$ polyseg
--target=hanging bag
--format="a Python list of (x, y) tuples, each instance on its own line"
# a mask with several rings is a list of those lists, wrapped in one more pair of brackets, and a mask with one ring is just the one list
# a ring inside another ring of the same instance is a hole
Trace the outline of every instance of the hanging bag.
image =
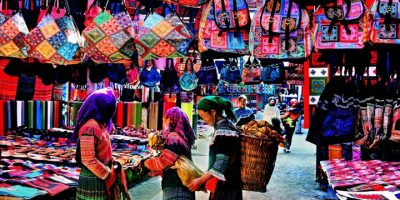
[(368, 10), (362, 0), (335, 0), (334, 2), (320, 7), (315, 11), (314, 16), (314, 45), (316, 49), (362, 49), (367, 36), (363, 29), (369, 30), (370, 23), (367, 22)]
[(272, 83), (278, 83), (283, 81), (283, 63), (281, 62), (277, 62), (279, 63), (270, 63), (262, 68), (261, 77), (261, 81), (262, 81), (269, 84)]
[[(127, 13), (124, 1), (121, 2), (122, 12), (112, 15), (106, 10), (109, 2), (109, 0), (107, 0), (102, 12), (101, 12), (93, 19), (92, 23), (83, 30), (82, 34), (84, 38), (84, 47), (85, 54), (91, 58), (96, 63), (130, 63), (135, 55), (134, 38), (135, 34), (132, 20), (128, 12)], [(88, 13), (99, 0), (95, 0), (89, 9)]]
[(218, 84), (218, 76), (217, 69), (213, 60), (211, 59), (206, 59), (202, 60), (200, 69), (196, 74), (196, 75), (198, 78), (198, 84), (201, 85), (214, 85)]
[(179, 78), (177, 73), (173, 66), (173, 59), (166, 59), (166, 67), (163, 73), (162, 72), (162, 77), (160, 83), (160, 88), (164, 93), (175, 94), (173, 93), (178, 93), (180, 88), (179, 83)]
[(28, 45), (27, 45), (24, 37), (30, 32), (20, 10), (18, 5), (18, 8), (15, 14), (11, 17), (7, 16), (2, 12), (0, 12), (0, 41), (1, 39), (0, 48), (0, 56), (5, 57), (22, 58), (26, 58), (28, 55), (27, 50), (28, 52)]
[(400, 7), (400, 0), (375, 0), (371, 8), (371, 14), (373, 18), (370, 35), (370, 39), (372, 43), (377, 44), (400, 44), (400, 36), (399, 32), (400, 20), (400, 15), (399, 11)]
[(160, 82), (161, 78), (161, 76), (159, 72), (158, 73), (157, 68), (154, 60), (151, 60), (152, 67), (148, 68), (148, 62), (151, 62), (149, 61), (145, 61), (145, 66), (140, 75), (140, 84), (146, 87), (151, 88), (156, 87), (158, 82)]
[(172, 58), (185, 57), (188, 53), (189, 47), (191, 42), (194, 38), (193, 34), (186, 26), (178, 16), (174, 9), (172, 9), (168, 4), (164, 4), (165, 9), (168, 8), (170, 12), (167, 16), (164, 17), (151, 10), (145, 18), (144, 22), (139, 28), (135, 41), (136, 47), (141, 58), (145, 60), (156, 58)]
[(81, 37), (78, 29), (71, 15), (67, 0), (62, 0), (66, 12), (64, 16), (58, 18), (54, 18), (51, 13), (54, 8), (54, 4), (50, 4), (47, 13), (38, 24), (25, 38), (29, 46), (29, 51), (28, 53), (29, 57), (36, 58), (44, 62), (54, 64), (62, 65), (73, 64), (77, 64), (81, 62), (83, 56), (79, 50), (81, 45)]
[[(189, 57), (186, 61), (184, 74), (183, 73), (179, 80), (179, 83), (181, 87), (184, 91), (191, 91), (197, 88), (197, 83), (198, 81), (195, 73), (194, 72), (194, 66), (193, 62)], [(190, 64), (190, 68), (192, 69), (189, 69), (189, 62)]]
[(312, 46), (312, 37), (310, 27), (310, 20), (306, 10), (300, 8), (300, 6), (292, 0), (267, 0), (264, 4), (264, 6), (259, 8), (254, 17), (251, 28), (250, 37), (250, 46), (254, 57), (259, 58), (282, 59), (298, 59), (305, 58), (311, 54)]
[(247, 4), (245, 0), (227, 0), (217, 1), (213, 0), (204, 6), (200, 21), (199, 34), (199, 51), (204, 52), (208, 50), (212, 50), (217, 52), (238, 54), (241, 55), (249, 55), (250, 53), (248, 45), (249, 33), (248, 26), (250, 23), (250, 17)]
[(204, 4), (208, 2), (210, 0), (165, 0), (166, 3), (180, 5), (178, 6), (193, 7), (199, 7)]
[(221, 75), (220, 79), (226, 82), (231, 83), (240, 83), (242, 80), (241, 75), (241, 71), (239, 66), (238, 65), (237, 59), (229, 58), (230, 59), (226, 59), (223, 65), (223, 67), (221, 71)]
[(255, 57), (252, 63), (251, 60), (251, 58), (249, 57), (245, 64), (243, 68), (242, 75), (242, 81), (247, 84), (251, 84), (258, 83), (260, 82), (261, 72), (261, 67), (259, 62)]

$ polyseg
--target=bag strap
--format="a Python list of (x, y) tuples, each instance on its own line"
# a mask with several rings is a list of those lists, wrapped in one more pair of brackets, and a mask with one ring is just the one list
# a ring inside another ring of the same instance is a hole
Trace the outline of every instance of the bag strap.
[[(286, 50), (288, 55), (289, 51), (288, 53), (289, 48), (289, 38), (290, 20), (291, 14), (293, 3), (293, 1), (291, 0), (289, 0), (288, 10), (287, 14), (287, 18), (284, 23), (285, 23), (285, 52)], [(301, 13), (301, 9), (299, 7), (299, 13)]]
[[(54, 7), (57, 7), (58, 10), (60, 7), (60, 1), (62, 1), (65, 9), (66, 10), (66, 14), (67, 16), (71, 16), (70, 8), (68, 2), (68, 0), (53, 0), (49, 5), (48, 9), (46, 13), (47, 14), (51, 14), (52, 11)], [(59, 5), (56, 5), (57, 4)]]
[[(275, 11), (277, 7), (278, 1), (279, 0), (273, 0), (273, 4), (272, 9), (269, 20), (268, 34), (269, 36), (268, 43), (272, 43), (273, 35), (273, 28), (274, 16), (276, 11)], [(264, 12), (267, 10), (267, 5), (268, 1), (265, 1), (264, 5), (262, 9), (263, 9), (260, 16), (260, 24), (262, 31), (264, 34), (267, 33), (266, 29), (263, 27), (262, 22)]]
[[(221, 0), (221, 5), (222, 9), (223, 13), (222, 11), (222, 16), (221, 16), (223, 21), (225, 22), (226, 28), (224, 29), (229, 29), (230, 24), (229, 17), (229, 16), (226, 9), (225, 0)], [(219, 34), (219, 36), (222, 35), (222, 29)], [(214, 4), (216, 4), (215, 2), (214, 0)], [(215, 9), (214, 12), (215, 13), (216, 13)], [(215, 8), (215, 5), (214, 6)]]
[[(349, 15), (351, 8), (351, 0), (343, 0), (346, 4), (346, 8), (347, 6), (346, 12), (343, 17), (342, 23), (344, 26), (346, 33), (347, 34), (351, 34), (351, 30), (349, 28), (347, 23), (345, 19)], [(329, 19), (331, 20), (331, 24), (330, 24), (328, 29), (328, 33), (332, 33), (333, 27), (336, 22), (341, 21), (338, 18), (337, 14), (336, 13), (333, 15), (333, 19)], [(333, 12), (336, 12), (338, 8), (337, 1), (338, 0), (334, 0), (333, 3)], [(324, 6), (324, 10), (328, 9), (326, 7), (326, 6)]]

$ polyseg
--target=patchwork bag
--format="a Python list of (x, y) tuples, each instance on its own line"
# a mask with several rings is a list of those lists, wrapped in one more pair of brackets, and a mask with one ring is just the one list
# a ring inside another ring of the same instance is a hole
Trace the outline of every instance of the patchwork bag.
[(217, 69), (213, 60), (211, 59), (203, 59), (201, 65), (200, 69), (196, 74), (196, 75), (198, 78), (198, 84), (201, 85), (214, 85), (218, 84), (218, 74)]
[(28, 45), (26, 44), (25, 37), (29, 32), (27, 25), (20, 11), (19, 10), (16, 14), (10, 17), (0, 12), (0, 56), (4, 57), (25, 58), (28, 56)]
[(171, 12), (165, 17), (162, 16), (154, 12), (149, 13), (146, 17), (143, 24), (138, 27), (137, 37), (135, 40), (135, 44), (139, 54), (142, 59), (146, 60), (156, 58), (172, 58), (185, 57), (188, 53), (189, 47), (191, 42), (194, 38), (193, 33), (191, 32), (177, 15), (175, 11), (170, 7), (168, 5), (164, 4)]
[(299, 59), (304, 58), (311, 54), (312, 46), (312, 36), (310, 28), (310, 20), (306, 10), (300, 8), (300, 6), (292, 0), (267, 0), (263, 7), (260, 7), (254, 16), (254, 20), (252, 22), (250, 34), (250, 47), (253, 53), (253, 56), (257, 58), (282, 59)]
[(161, 79), (161, 75), (160, 74), (157, 70), (154, 60), (151, 60), (152, 65), (149, 69), (147, 66), (149, 61), (145, 61), (145, 67), (142, 71), (140, 75), (140, 84), (146, 87), (151, 88), (156, 87), (158, 83), (159, 83)]
[(231, 59), (226, 59), (223, 65), (223, 67), (220, 74), (220, 79), (223, 81), (230, 83), (240, 83), (242, 80), (241, 75), (241, 71), (239, 66), (238, 65), (237, 59), (235, 59), (229, 58)]
[(165, 0), (165, 2), (170, 4), (174, 4), (187, 7), (199, 7), (203, 4), (207, 3), (210, 0)]
[(165, 93), (170, 93), (168, 94), (174, 93), (178, 93), (180, 88), (179, 83), (179, 78), (177, 73), (173, 66), (173, 59), (168, 59), (170, 58), (166, 59), (166, 66), (161, 78), (160, 85), (160, 89)]
[[(84, 38), (84, 48), (85, 54), (89, 56), (95, 63), (129, 63), (135, 55), (136, 49), (135, 51), (134, 39), (135, 33), (132, 20), (123, 3), (122, 4), (123, 11), (115, 15), (111, 15), (106, 9), (108, 4), (108, 0), (105, 7), (93, 20), (92, 23), (83, 30), (82, 35)], [(91, 8), (96, 4), (97, 0), (92, 4)]]
[(44, 62), (59, 65), (76, 64), (80, 62), (82, 57), (83, 56), (79, 50), (81, 42), (81, 37), (77, 27), (70, 13), (68, 2), (64, 0), (64, 4), (66, 13), (63, 17), (55, 18), (50, 14), (53, 8), (52, 4), (48, 9), (48, 12), (42, 19), (35, 28), (31, 30), (29, 34), (26, 35), (25, 39), (29, 47), (28, 56), (34, 58), (41, 60)]
[(242, 81), (245, 83), (251, 84), (254, 83), (259, 83), (260, 81), (261, 73), (262, 69), (260, 64), (258, 60), (255, 57), (252, 63), (250, 58), (250, 56), (244, 66), (242, 73)]
[(200, 18), (199, 37), (199, 51), (202, 52), (209, 50), (226, 53), (231, 53), (245, 55), (251, 54), (248, 48), (248, 32), (249, 34), (248, 26), (250, 23), (249, 13), (247, 4), (245, 0), (213, 0), (208, 4), (204, 5), (201, 20)]
[(373, 16), (373, 20), (371, 28), (370, 37), (371, 42), (375, 44), (400, 44), (400, 36), (399, 32), (400, 22), (400, 0), (375, 0), (371, 8), (371, 15)]
[[(179, 83), (181, 87), (184, 91), (191, 91), (197, 88), (197, 83), (198, 81), (195, 73), (194, 72), (194, 66), (193, 62), (190, 58), (186, 60), (185, 69), (185, 70), (179, 80)], [(189, 64), (190, 62), (191, 69), (189, 69)]]
[(367, 23), (368, 10), (362, 0), (337, 0), (332, 3), (318, 8), (314, 14), (314, 47), (317, 49), (362, 49), (367, 36), (363, 29), (369, 30), (370, 23)]

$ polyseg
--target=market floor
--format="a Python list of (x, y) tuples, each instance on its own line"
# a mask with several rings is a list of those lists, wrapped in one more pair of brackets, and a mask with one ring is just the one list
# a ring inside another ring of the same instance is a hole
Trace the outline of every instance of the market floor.
[[(334, 196), (318, 189), (318, 185), (315, 181), (315, 146), (310, 143), (305, 141), (306, 133), (294, 135), (291, 153), (284, 153), (282, 149), (279, 150), (274, 171), (271, 180), (267, 187), (267, 192), (263, 193), (246, 191), (243, 192), (245, 200), (296, 200), (329, 199), (336, 199)], [(129, 190), (130, 196), (137, 200), (162, 200), (161, 179), (158, 177), (152, 177), (136, 185)], [(209, 138), (203, 138), (198, 140), (197, 141), (197, 150), (193, 150), (193, 158), (195, 163), (202, 169), (206, 169), (208, 160), (207, 159)], [(208, 194), (203, 192), (196, 192), (196, 199), (201, 200), (208, 200)]]

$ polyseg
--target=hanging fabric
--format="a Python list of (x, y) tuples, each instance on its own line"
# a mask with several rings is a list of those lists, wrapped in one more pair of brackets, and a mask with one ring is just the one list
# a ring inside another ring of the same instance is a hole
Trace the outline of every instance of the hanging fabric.
[(83, 104), (83, 102), (73, 102), (72, 105), (70, 112), (70, 126), (75, 126), (76, 124), (76, 120), (78, 112), (80, 108)]
[(134, 113), (135, 111), (134, 119), (133, 117), (135, 127), (137, 127), (142, 124), (142, 103), (140, 102), (134, 102)]
[(53, 127), (57, 128), (60, 127), (61, 123), (61, 118), (62, 108), (60, 102), (61, 101), (54, 101), (54, 119), (53, 123), (54, 121)]
[(124, 124), (124, 103), (122, 102), (118, 102), (117, 105), (116, 112), (114, 116), (114, 122), (121, 127), (125, 127), (123, 126)]
[(16, 104), (16, 109), (17, 123), (17, 127), (19, 127), (25, 125), (25, 102), (23, 101), (17, 101)]
[(31, 100), (29, 101), (28, 102), (28, 112), (27, 110), (28, 116), (28, 128), (32, 129), (35, 128), (35, 102)]
[(50, 101), (52, 100), (53, 84), (47, 85), (43, 84), (43, 83), (40, 78), (36, 77), (35, 82), (34, 92), (33, 96), (33, 100), (41, 100)]
[(191, 124), (193, 124), (193, 108), (194, 104), (190, 102), (182, 102), (181, 104), (181, 108), (184, 113), (186, 113), (189, 119)]
[(43, 125), (42, 118), (44, 113), (42, 111), (42, 106), (41, 101), (35, 101), (35, 128), (41, 130), (39, 129), (43, 129), (45, 128), (41, 125)]
[(126, 116), (127, 114), (126, 121), (126, 126), (130, 126), (134, 124), (134, 114), (135, 116), (134, 106), (133, 102), (124, 102), (126, 103), (123, 103), (127, 105)]
[(370, 37), (370, 41), (374, 44), (400, 44), (400, 36), (398, 27), (400, 26), (400, 17), (399, 13), (400, 5), (400, 0), (375, 0), (371, 8), (371, 14), (373, 19), (371, 28)]
[(48, 101), (44, 102), (46, 103), (46, 129), (48, 129), (53, 128), (54, 120), (54, 102), (52, 101)]
[(163, 105), (163, 113), (162, 117), (163, 115), (162, 122), (162, 130), (165, 130), (166, 126), (167, 126), (166, 121), (166, 114), (169, 109), (176, 106), (176, 102), (164, 102)]
[(142, 103), (141, 115), (142, 113), (141, 120), (140, 126), (141, 124), (143, 128), (146, 129), (148, 128), (148, 115), (149, 117), (148, 113), (149, 115), (148, 110), (148, 108), (144, 107)]
[(159, 113), (159, 102), (150, 102), (149, 113), (149, 129), (157, 130), (158, 119)]
[(5, 125), (6, 115), (5, 117), (6, 113), (5, 106), (5, 102), (4, 100), (0, 100), (0, 136), (2, 136), (6, 135)]

